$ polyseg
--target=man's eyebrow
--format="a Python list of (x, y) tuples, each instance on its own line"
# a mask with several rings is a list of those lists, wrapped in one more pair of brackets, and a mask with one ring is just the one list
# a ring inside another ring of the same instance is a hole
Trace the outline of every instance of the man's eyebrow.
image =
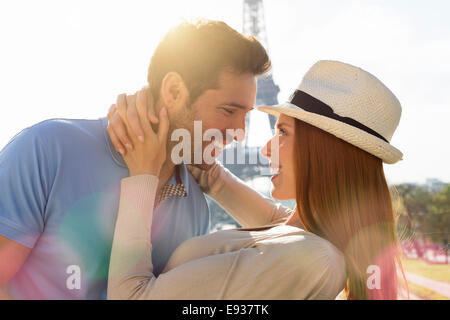
[(253, 107), (249, 108), (240, 104), (231, 102), (232, 103), (226, 103), (223, 105), (232, 106), (243, 110), (252, 110), (255, 108)]

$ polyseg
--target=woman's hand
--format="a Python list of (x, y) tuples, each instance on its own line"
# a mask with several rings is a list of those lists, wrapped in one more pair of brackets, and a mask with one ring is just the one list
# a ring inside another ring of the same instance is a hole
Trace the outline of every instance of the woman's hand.
[[(146, 116), (139, 115), (140, 125), (142, 129), (142, 138), (139, 138), (132, 130), (129, 123), (125, 121), (126, 130), (131, 141), (134, 147), (129, 150), (123, 157), (129, 169), (131, 176), (142, 174), (149, 174), (159, 176), (161, 168), (166, 159), (166, 148), (169, 125), (167, 110), (163, 107), (159, 113), (158, 123), (159, 123), (157, 133), (152, 127)], [(126, 96), (131, 104), (136, 105), (137, 110), (145, 110), (147, 101), (145, 93), (141, 90), (136, 95)]]
[[(155, 113), (153, 98), (148, 87), (144, 87), (133, 95), (120, 94), (117, 98), (116, 104), (111, 105), (107, 116), (109, 120), (107, 130), (112, 143), (117, 151), (124, 156), (128, 150), (133, 150), (134, 145), (129, 136), (129, 132), (134, 133), (142, 143), (144, 140), (144, 133), (141, 121), (148, 119), (153, 125), (157, 125), (159, 120)], [(146, 102), (138, 105), (136, 103), (136, 98), (138, 93), (143, 95)], [(131, 130), (127, 130), (126, 122), (128, 126)]]

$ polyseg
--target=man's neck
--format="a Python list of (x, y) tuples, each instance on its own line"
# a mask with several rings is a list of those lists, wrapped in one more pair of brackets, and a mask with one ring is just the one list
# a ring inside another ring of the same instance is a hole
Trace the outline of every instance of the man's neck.
[(158, 189), (158, 193), (164, 185), (166, 185), (170, 178), (173, 174), (175, 170), (175, 164), (171, 161), (166, 161), (163, 165), (160, 172), (159, 177)]
[[(175, 165), (170, 159), (169, 161), (171, 154), (171, 146), (169, 145), (166, 147), (168, 151), (167, 150), (166, 160), (161, 169), (159, 176), (159, 181), (157, 191), (158, 195), (163, 186), (166, 185), (170, 178), (173, 174), (175, 170)], [(158, 101), (154, 103), (154, 109), (156, 116), (159, 116), (159, 112), (164, 106), (162, 99), (159, 99)], [(153, 126), (153, 129), (156, 130), (155, 126)], [(149, 91), (149, 95), (151, 95), (151, 92)], [(170, 133), (169, 131), (169, 135), (170, 137)]]

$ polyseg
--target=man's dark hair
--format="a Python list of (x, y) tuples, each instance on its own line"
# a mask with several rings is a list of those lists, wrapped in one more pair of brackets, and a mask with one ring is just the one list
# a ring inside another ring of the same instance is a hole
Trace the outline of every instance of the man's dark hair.
[(207, 89), (217, 88), (220, 71), (229, 69), (238, 74), (250, 73), (256, 76), (263, 74), (269, 70), (271, 66), (270, 60), (266, 51), (259, 41), (255, 38), (242, 35), (222, 21), (201, 20), (196, 22), (184, 22), (170, 30), (160, 42), (153, 54), (148, 71), (148, 82), (155, 101), (159, 99), (160, 90), (163, 79), (168, 72), (177, 72), (183, 79), (190, 94), (190, 103), (192, 103)]

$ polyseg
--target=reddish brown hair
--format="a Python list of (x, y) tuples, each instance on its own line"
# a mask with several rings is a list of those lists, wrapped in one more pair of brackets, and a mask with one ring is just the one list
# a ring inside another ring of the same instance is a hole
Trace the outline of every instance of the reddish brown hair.
[[(298, 214), (306, 230), (318, 235), (332, 243), (344, 254), (347, 273), (347, 280), (343, 296), (348, 299), (397, 299), (397, 284), (396, 259), (400, 266), (398, 240), (396, 234), (396, 219), (392, 205), (392, 198), (384, 174), (382, 160), (318, 128), (296, 119), (295, 129), (296, 135), (296, 189)], [(367, 282), (368, 277), (367, 270), (370, 265), (378, 266), (381, 273), (380, 289), (368, 289)]]
[(183, 22), (169, 31), (161, 41), (155, 50), (148, 69), (148, 83), (156, 102), (159, 98), (161, 83), (165, 75), (170, 72), (176, 72), (180, 74), (189, 90), (191, 104), (206, 90), (217, 87), (219, 75), (222, 70), (228, 69), (239, 74), (248, 73), (258, 76), (266, 72), (271, 68), (270, 60), (266, 51), (259, 41), (252, 37), (245, 36), (236, 31), (223, 22), (219, 21), (200, 20), (195, 22)]

